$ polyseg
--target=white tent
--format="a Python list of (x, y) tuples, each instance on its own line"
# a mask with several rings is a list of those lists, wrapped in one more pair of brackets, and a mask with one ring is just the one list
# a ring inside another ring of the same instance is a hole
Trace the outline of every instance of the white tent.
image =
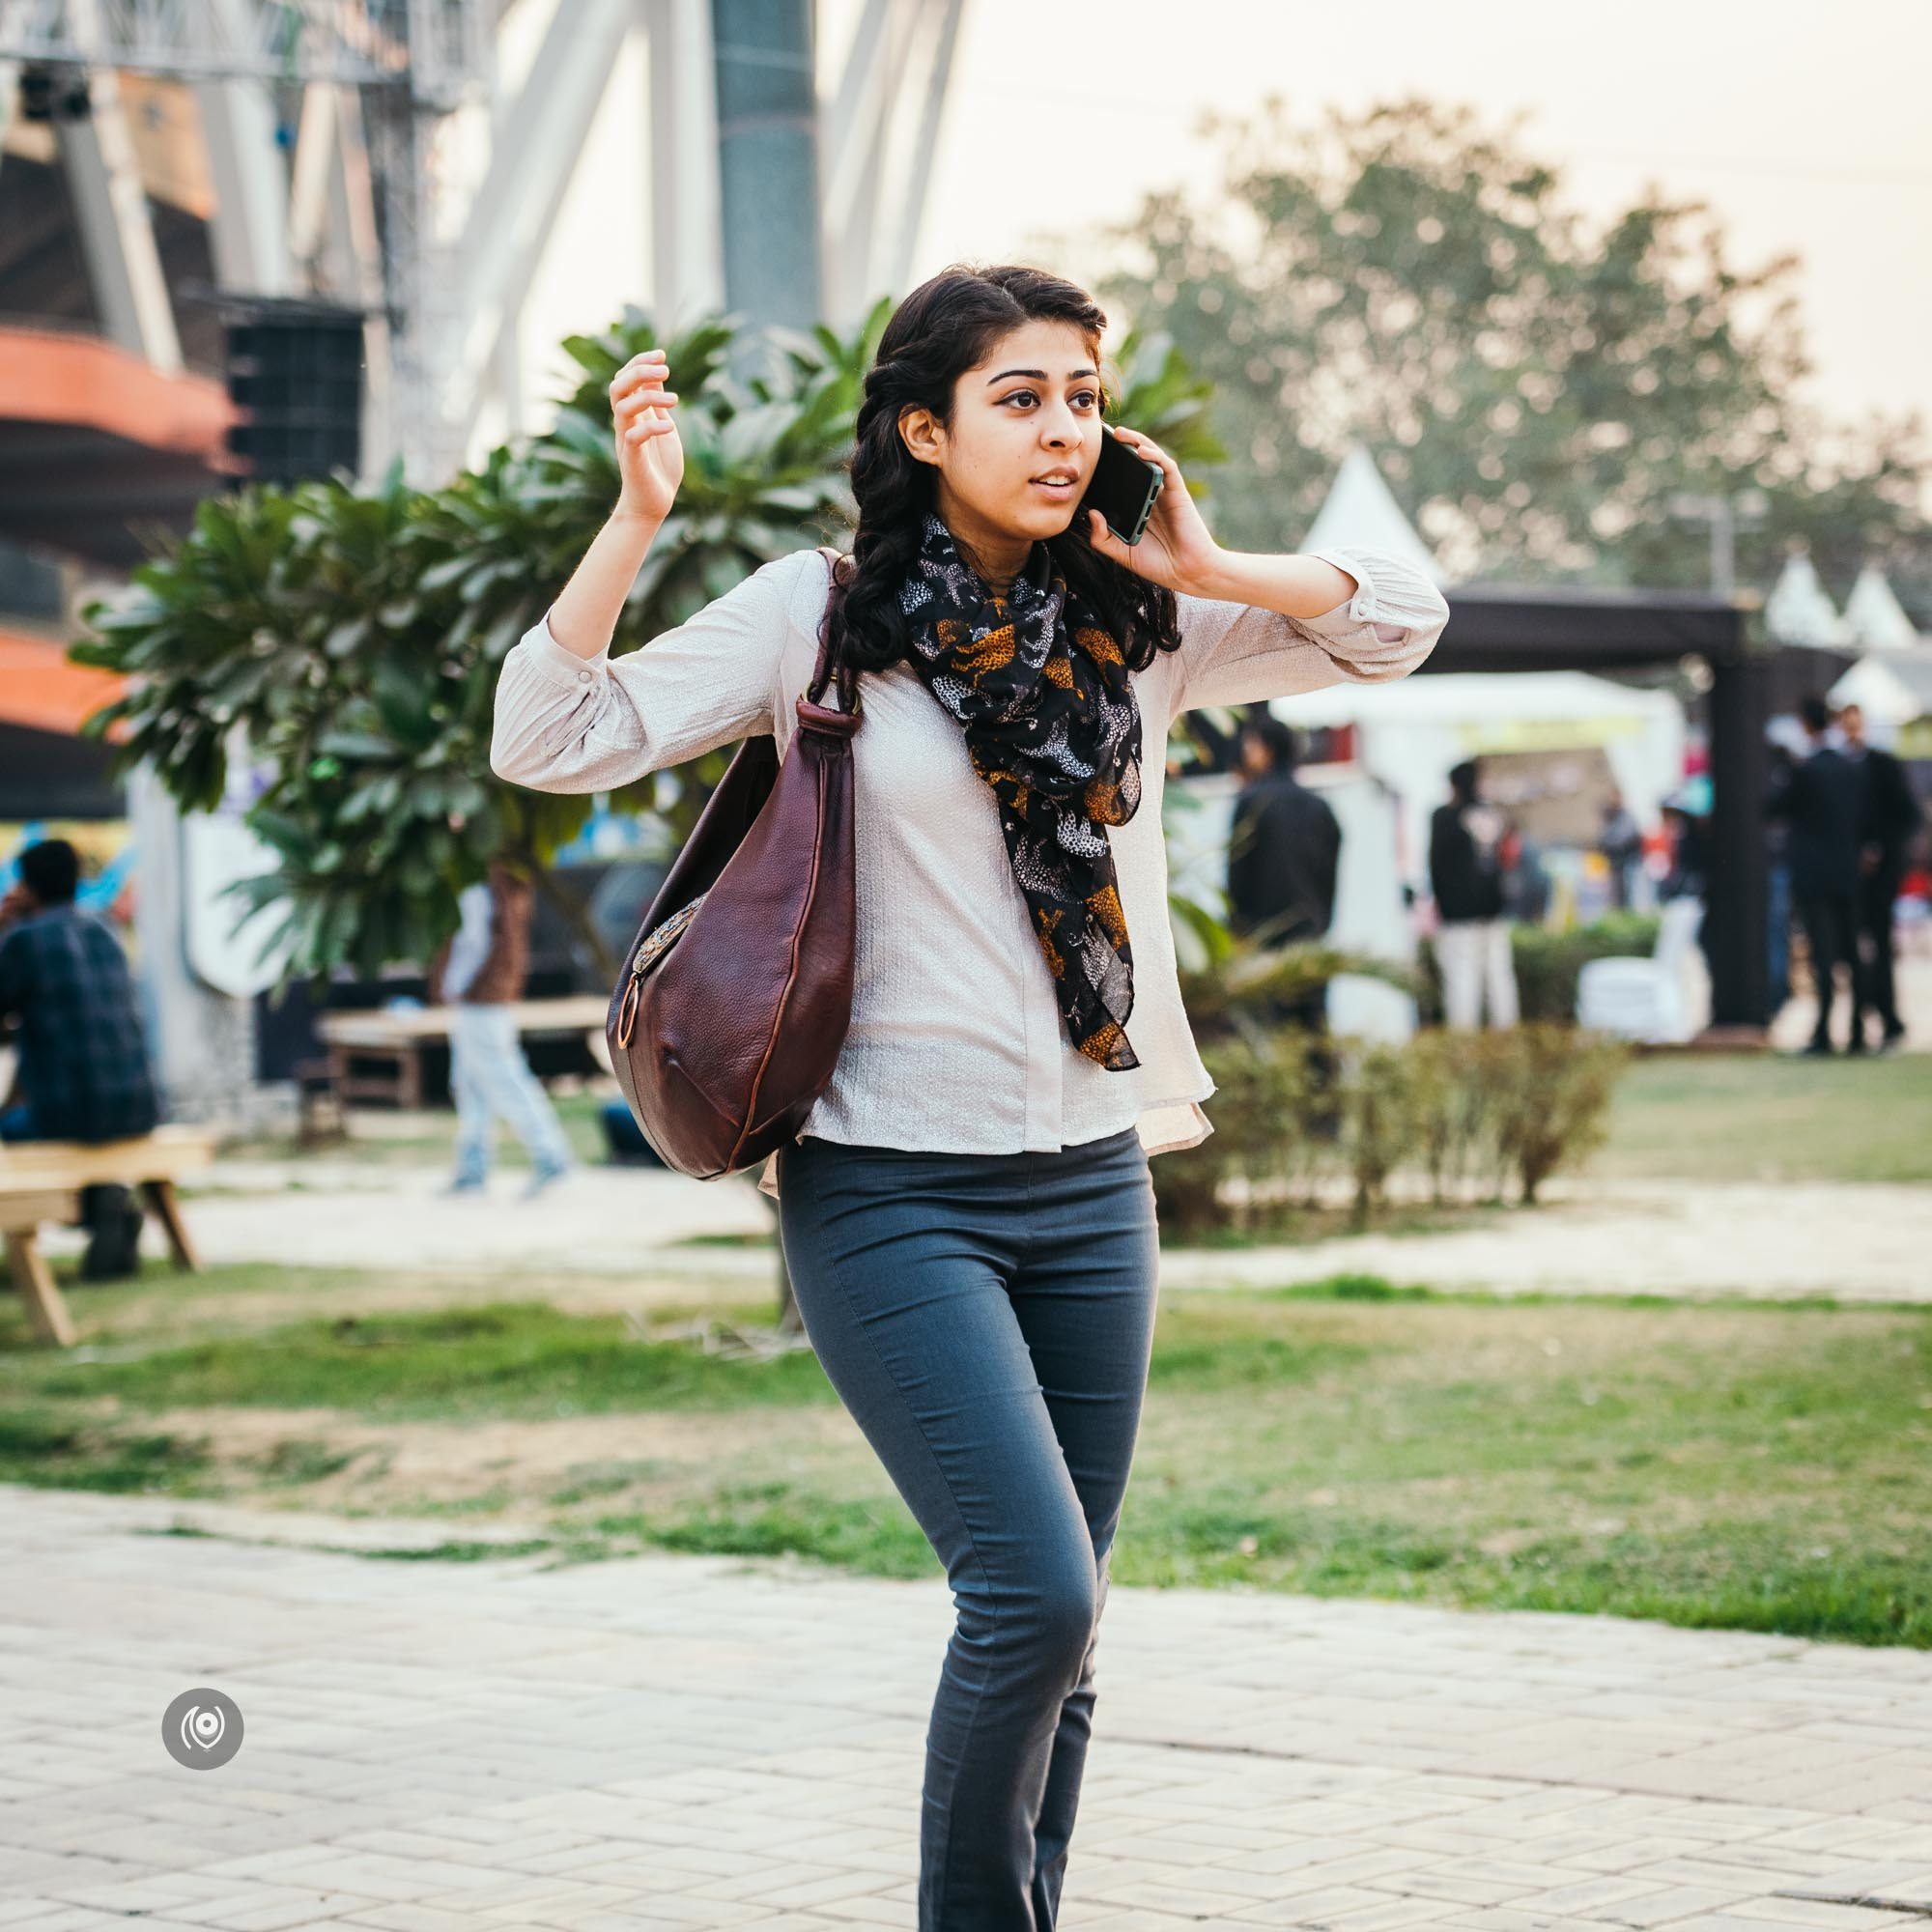
[[(1682, 706), (1668, 692), (1634, 688), (1576, 671), (1430, 674), (1374, 686), (1347, 683), (1272, 701), (1274, 714), (1296, 726), (1355, 725), (1356, 765), (1347, 778), (1337, 770), (1324, 787), (1345, 821), (1345, 840), (1334, 933), (1338, 943), (1395, 957), (1411, 956), (1410, 920), (1400, 895), (1404, 881), (1426, 887), (1429, 814), (1448, 796), (1447, 773), (1457, 763), (1489, 752), (1602, 751), (1626, 803), (1642, 824), (1655, 824), (1662, 801), (1681, 782), (1686, 736)], [(1404, 515), (1366, 449), (1351, 446), (1303, 549), (1350, 541), (1395, 551), (1419, 562), (1455, 598), (1441, 568)]]
[(1847, 669), (1831, 688), (1828, 698), (1835, 705), (1859, 703), (1877, 741), (1888, 742), (1904, 726), (1932, 714), (1932, 646), (1918, 646), (1909, 650), (1889, 649), (1868, 653)]
[(1824, 649), (1840, 648), (1850, 640), (1848, 626), (1832, 602), (1807, 553), (1800, 549), (1791, 553), (1764, 606), (1765, 620), (1771, 636), (1778, 642)]
[(1304, 553), (1327, 546), (1354, 544), (1384, 549), (1418, 563), (1439, 586), (1447, 582), (1441, 568), (1400, 507), (1367, 448), (1358, 442), (1350, 445), (1322, 507), (1300, 546)]
[(1869, 562), (1861, 570), (1845, 608), (1844, 618), (1855, 641), (1863, 649), (1884, 651), (1916, 648), (1920, 641), (1915, 628), (1895, 596), (1885, 575)]

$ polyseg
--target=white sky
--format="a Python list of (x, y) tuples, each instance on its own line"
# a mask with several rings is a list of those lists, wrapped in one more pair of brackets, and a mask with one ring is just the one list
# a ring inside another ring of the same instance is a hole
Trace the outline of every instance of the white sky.
[[(1069, 230), (1131, 213), (1142, 189), (1181, 179), (1213, 184), (1216, 151), (1191, 132), (1200, 109), (1239, 112), (1279, 92), (1296, 123), (1314, 123), (1329, 102), (1350, 111), (1411, 94), (1475, 106), (1492, 130), (1523, 108), (1522, 146), (1562, 172), (1562, 194), (1590, 215), (1627, 206), (1651, 180), (1674, 199), (1704, 199), (1724, 220), (1733, 266), (1756, 266), (1783, 251), (1804, 257), (1799, 293), (1815, 368), (1813, 398), (1835, 417), (1916, 405), (1932, 432), (1932, 4), (1919, 0), (1622, 0), (1614, 9), (1554, 7), (1549, 0), (1361, 0), (1315, 6), (1285, 0), (969, 1), (915, 279), (957, 257), (999, 257), (1041, 229)], [(1053, 148), (1087, 157), (1076, 167), (1041, 158)], [(830, 0), (824, 30), (836, 31), (838, 0)]]
[[(1808, 398), (1837, 421), (1915, 406), (1932, 425), (1932, 0), (1621, 0), (1615, 9), (1554, 7), (1549, 0), (1333, 0), (1320, 7), (1280, 0), (969, 0), (914, 277), (955, 260), (1029, 253), (1029, 238), (1128, 216), (1145, 189), (1180, 181), (1213, 188), (1219, 151), (1192, 133), (1200, 110), (1247, 111), (1278, 92), (1295, 121), (1312, 124), (1329, 102), (1350, 110), (1417, 93), (1475, 107), (1492, 131), (1525, 109), (1520, 144), (1562, 172), (1561, 198), (1594, 216), (1623, 209), (1652, 181), (1672, 198), (1707, 200), (1725, 223), (1730, 263), (1744, 269), (1794, 251), (1804, 265), (1796, 283), (1815, 370)], [(532, 399), (555, 392), (562, 333), (601, 325), (624, 298), (649, 301), (647, 99), (642, 52), (634, 42), (616, 66), (573, 188), (553, 226), (526, 308), (524, 345)], [(859, 0), (818, 0), (822, 79), (836, 72)]]

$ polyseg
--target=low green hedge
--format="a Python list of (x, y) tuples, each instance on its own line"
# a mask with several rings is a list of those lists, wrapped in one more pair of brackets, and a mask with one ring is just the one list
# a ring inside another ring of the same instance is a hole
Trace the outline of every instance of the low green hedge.
[[(1391, 1179), (1411, 1174), (1436, 1203), (1466, 1197), (1472, 1186), (1489, 1199), (1533, 1202), (1543, 1181), (1602, 1143), (1614, 1084), (1630, 1056), (1622, 1044), (1555, 1021), (1532, 1021), (1513, 1029), (1477, 1033), (1424, 1031), (1400, 1048), (1344, 1038), (1321, 1042), (1294, 1025), (1203, 1042), (1202, 1057), (1218, 1087), (1211, 1104), (1216, 1131), (1196, 1148), (1166, 1152), (1151, 1164), (1163, 1234), (1179, 1239), (1233, 1228), (1251, 1233), (1284, 1232), (1340, 1179), (1350, 1185), (1355, 1226), (1368, 1227), (1387, 1210)], [(1245, 1181), (1246, 1199), (1229, 1200), (1229, 1181)]]

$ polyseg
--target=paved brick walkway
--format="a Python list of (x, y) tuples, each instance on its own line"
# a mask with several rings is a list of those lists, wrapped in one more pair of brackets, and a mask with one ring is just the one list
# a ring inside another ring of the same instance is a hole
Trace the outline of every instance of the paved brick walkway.
[[(182, 1518), (221, 1529), (395, 1545), (397, 1526), (265, 1519), (242, 1512), (0, 1488), (7, 1589), (0, 1612), (0, 1928), (35, 1932), (126, 1925), (262, 1932), (315, 1925), (436, 1932), (464, 1928), (911, 1927), (922, 1731), (952, 1613), (942, 1580), (877, 1582), (792, 1563), (662, 1556), (544, 1572), (527, 1562), (415, 1563), (157, 1534)], [(1609, 1927), (1727, 1932), (1925, 1925), (1932, 1911), (1932, 1656), (1534, 1612), (1480, 1615), (1352, 1601), (1119, 1588), (1107, 1607), (1095, 1736), (1062, 1923), (1074, 1932), (1151, 1932), (1197, 1924), (1501, 1932)], [(157, 1725), (172, 1695), (201, 1684), (237, 1697), (248, 1730), (233, 1765), (197, 1775), (163, 1755)]]

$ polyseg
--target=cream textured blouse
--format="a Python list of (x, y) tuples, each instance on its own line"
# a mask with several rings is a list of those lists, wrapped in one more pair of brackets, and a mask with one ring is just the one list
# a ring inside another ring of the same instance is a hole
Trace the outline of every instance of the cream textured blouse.
[[(1357, 580), (1356, 594), (1322, 616), (1297, 620), (1256, 606), (1179, 595), (1180, 645), (1131, 675), (1143, 720), (1142, 801), (1129, 824), (1108, 827), (1133, 953), (1134, 1006), (1125, 1027), (1141, 1065), (1111, 1072), (1071, 1046), (1009, 863), (992, 792), (972, 769), (961, 729), (904, 664), (860, 680), (865, 722), (853, 739), (858, 921), (850, 1029), (830, 1081), (801, 1131), (835, 1141), (982, 1153), (1059, 1150), (1135, 1126), (1149, 1154), (1197, 1144), (1213, 1129), (1200, 1103), (1215, 1090), (1196, 1049), (1177, 981), (1162, 820), (1165, 742), (1173, 720), (1189, 707), (1265, 700), (1347, 680), (1373, 684), (1404, 677), (1428, 656), (1448, 619), (1448, 605), (1423, 569), (1395, 554), (1349, 546), (1311, 552)], [(768, 563), (690, 618), (631, 654), (583, 659), (557, 643), (544, 617), (506, 655), (497, 687), (491, 765), (500, 779), (567, 794), (608, 789), (751, 735), (773, 731), (782, 755), (796, 723), (791, 703), (810, 680), (830, 581), (825, 557), (810, 547)], [(757, 1184), (778, 1196), (776, 1153)]]

